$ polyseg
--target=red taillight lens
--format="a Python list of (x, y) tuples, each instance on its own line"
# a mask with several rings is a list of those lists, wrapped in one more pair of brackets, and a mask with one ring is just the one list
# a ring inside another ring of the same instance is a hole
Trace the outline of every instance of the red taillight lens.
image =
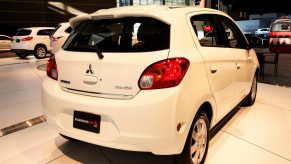
[(22, 41), (29, 41), (33, 39), (34, 38), (30, 36), (28, 37), (22, 38)]
[(173, 87), (179, 85), (183, 78), (190, 64), (189, 60), (185, 58), (171, 58), (169, 59), (160, 61), (151, 65), (144, 71), (139, 80), (139, 85), (140, 89), (144, 90), (149, 89), (157, 89)]
[(59, 41), (57, 40), (63, 37), (64, 36), (55, 37), (51, 35), (50, 38), (52, 41)]
[(58, 73), (56, 61), (54, 56), (53, 56), (48, 60), (47, 67), (47, 75), (53, 79), (57, 80), (58, 78)]

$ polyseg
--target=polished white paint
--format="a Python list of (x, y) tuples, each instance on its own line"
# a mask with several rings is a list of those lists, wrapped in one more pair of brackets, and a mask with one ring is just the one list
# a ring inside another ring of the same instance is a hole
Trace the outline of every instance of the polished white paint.
[[(105, 10), (100, 10), (93, 14), (76, 17), (70, 20), (71, 26), (75, 27), (81, 22), (94, 16), (113, 15), (117, 18), (127, 16), (145, 16), (164, 21), (171, 25), (171, 33), (170, 50), (142, 53), (138, 54), (130, 53), (121, 55), (106, 53), (104, 59), (99, 60), (96, 53), (72, 52), (61, 50), (56, 54), (56, 61), (58, 66), (59, 76), (58, 82), (48, 77), (44, 79), (42, 86), (42, 104), (49, 123), (57, 129), (62, 134), (88, 142), (108, 147), (120, 149), (151, 152), (155, 154), (176, 154), (181, 153), (192, 122), (200, 106), (206, 102), (211, 105), (213, 113), (210, 126), (212, 127), (242, 99), (250, 90), (250, 84), (258, 65), (256, 57), (252, 53), (252, 59), (248, 58), (247, 50), (241, 52), (228, 48), (221, 49), (201, 47), (189, 23), (188, 15), (195, 15), (203, 13), (212, 13), (227, 16), (222, 12), (209, 9), (188, 7), (175, 9), (170, 9), (164, 6), (133, 7), (117, 8)], [(139, 90), (137, 84), (142, 71), (151, 64), (160, 60), (175, 57), (184, 57), (190, 61), (190, 66), (182, 82), (177, 86), (172, 88), (151, 90)], [(101, 115), (101, 124), (100, 135), (77, 129), (72, 127), (73, 115), (74, 110), (82, 111)], [(83, 79), (90, 63), (97, 73), (96, 79), (103, 79), (95, 86), (84, 85)], [(127, 86), (132, 86), (132, 90), (125, 91), (114, 90), (114, 85)], [(83, 93), (67, 90), (71, 87), (73, 89), (97, 92), (101, 94), (96, 96), (88, 93)], [(246, 68), (241, 73), (236, 71), (236, 62)], [(218, 69), (218, 74), (211, 74), (211, 69)], [(238, 52), (246, 56), (240, 59), (240, 55), (232, 55)], [(176, 127), (179, 123), (183, 126), (178, 132)], [(69, 80), (71, 84), (62, 83), (61, 80)], [(245, 62), (252, 64), (248, 67)], [(218, 53), (222, 55), (212, 55)]]
[(51, 49), (51, 53), (54, 54), (60, 49), (68, 37), (69, 35), (70, 34), (66, 32), (67, 28), (71, 26), (70, 25), (68, 22), (64, 22), (66, 23), (61, 23), (59, 24), (60, 26), (55, 32), (52, 36), (59, 39), (55, 40), (51, 40), (53, 39), (50, 40)]
[[(32, 27), (30, 28), (22, 28), (25, 29), (32, 30), (30, 35), (24, 36), (13, 36), (13, 39), (11, 49), (14, 50), (12, 49), (18, 50), (16, 49), (30, 50), (34, 50), (36, 45), (40, 44), (44, 44), (49, 52), (51, 49), (49, 36), (47, 35), (37, 35), (37, 32), (40, 30), (50, 29), (52, 30), (55, 28), (51, 27)], [(33, 37), (33, 39), (29, 41), (22, 41), (21, 39), (27, 37)], [(17, 39), (20, 39), (20, 41), (21, 42), (16, 42)]]

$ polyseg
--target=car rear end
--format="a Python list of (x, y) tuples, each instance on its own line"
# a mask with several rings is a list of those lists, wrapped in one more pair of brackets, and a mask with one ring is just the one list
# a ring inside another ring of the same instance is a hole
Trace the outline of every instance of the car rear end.
[(72, 30), (72, 28), (71, 28), (69, 23), (68, 22), (66, 23), (62, 23), (58, 25), (60, 26), (57, 26), (55, 30), (54, 30), (50, 36), (51, 53), (54, 54), (60, 49), (68, 37)]
[(11, 48), (12, 52), (19, 53), (27, 53), (28, 51), (32, 51), (34, 47), (32, 49), (31, 47), (34, 36), (33, 31), (31, 28), (21, 28), (23, 29), (18, 29), (18, 30), (15, 36), (12, 37), (12, 44)]
[[(192, 92), (188, 85), (183, 84), (183, 80), (187, 73), (190, 63), (188, 59), (178, 54), (184, 51), (172, 50), (177, 56), (170, 55), (172, 38), (178, 38), (178, 34), (172, 35), (172, 25), (165, 16), (155, 15), (148, 11), (141, 14), (132, 15), (132, 11), (125, 14), (118, 9), (117, 13), (110, 11), (73, 19), (70, 24), (73, 25), (74, 31), (60, 50), (48, 61), (47, 76), (43, 81), (42, 88), (42, 104), (49, 124), (54, 126), (61, 134), (87, 142), (119, 149), (153, 152), (155, 154), (176, 154), (181, 152), (193, 118), (185, 110), (192, 113), (192, 106), (188, 107), (187, 103), (178, 103), (178, 99), (182, 102), (190, 97), (179, 97), (182, 88), (187, 92)], [(190, 124), (181, 118), (191, 117)], [(184, 29), (185, 36), (190, 33)], [(184, 19), (178, 19), (180, 21), (185, 23)], [(181, 27), (176, 30), (181, 31)]]
[(277, 52), (284, 53), (290, 53), (291, 51), (291, 19), (280, 19), (276, 21), (271, 25), (269, 48), (270, 52), (279, 53)]

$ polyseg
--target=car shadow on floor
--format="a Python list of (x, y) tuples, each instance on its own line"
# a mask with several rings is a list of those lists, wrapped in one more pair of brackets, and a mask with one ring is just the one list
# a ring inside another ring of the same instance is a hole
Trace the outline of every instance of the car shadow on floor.
[[(58, 147), (60, 151), (64, 152), (64, 155), (48, 163), (74, 163), (99, 164), (137, 164), (135, 163), (142, 164), (172, 164), (174, 159), (170, 156), (159, 155), (155, 155), (151, 153), (145, 152), (139, 152), (119, 150), (100, 146), (79, 141), (70, 141), (68, 140), (65, 144)], [(67, 147), (75, 147), (71, 145), (77, 144), (78, 147), (68, 152)]]

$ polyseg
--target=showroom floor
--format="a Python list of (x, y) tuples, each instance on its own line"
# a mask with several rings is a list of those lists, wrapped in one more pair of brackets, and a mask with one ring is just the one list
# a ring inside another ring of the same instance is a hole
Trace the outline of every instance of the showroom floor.
[[(210, 142), (209, 152), (206, 163), (211, 164), (223, 163), (224, 164), (239, 164), (252, 163), (257, 164), (261, 163), (268, 164), (278, 163), (283, 164), (291, 164), (291, 88), (281, 87), (267, 84), (259, 83), (258, 90), (257, 101), (252, 107), (242, 108), (240, 110)], [(148, 164), (172, 163), (170, 158), (166, 156), (155, 156), (150, 153), (131, 152), (111, 149), (85, 143), (81, 142), (69, 142), (60, 136), (44, 122), (34, 126), (0, 137), (0, 163), (29, 163), (84, 163), (107, 164), (127, 164), (131, 163)], [(21, 60), (17, 58), (4, 58), (0, 60), (0, 130), (15, 124), (43, 115), (40, 99), (40, 92), (41, 82), (46, 73), (43, 69), (43, 65), (47, 60), (37, 60), (32, 57), (26, 60)]]

